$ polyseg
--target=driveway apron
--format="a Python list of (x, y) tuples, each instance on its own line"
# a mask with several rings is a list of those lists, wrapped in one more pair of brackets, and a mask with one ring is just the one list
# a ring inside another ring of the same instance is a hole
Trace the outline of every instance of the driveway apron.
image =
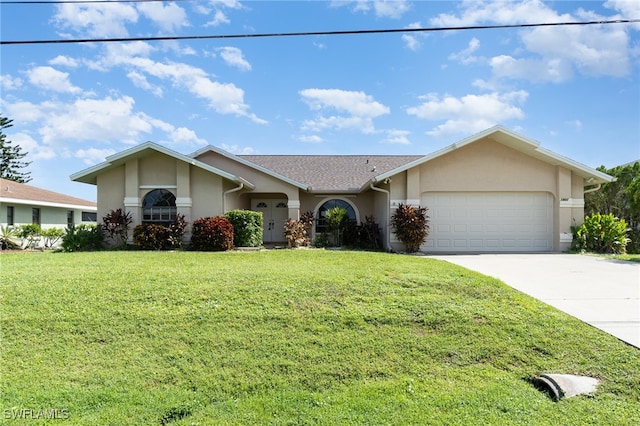
[(538, 299), (614, 336), (631, 345), (640, 348), (640, 263), (622, 261), (586, 255), (564, 254), (480, 254), (478, 255), (434, 255), (429, 257), (447, 261), (501, 280), (508, 285), (522, 292)]

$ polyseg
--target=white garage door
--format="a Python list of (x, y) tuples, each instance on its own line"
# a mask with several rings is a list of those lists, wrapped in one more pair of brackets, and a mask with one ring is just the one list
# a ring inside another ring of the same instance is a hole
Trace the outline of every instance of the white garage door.
[(429, 208), (430, 232), (426, 242), (420, 249), (429, 252), (524, 252), (553, 251), (553, 200), (551, 194), (542, 192), (513, 193), (509, 192), (481, 192), (461, 193), (457, 192), (439, 193), (423, 193), (420, 204)]

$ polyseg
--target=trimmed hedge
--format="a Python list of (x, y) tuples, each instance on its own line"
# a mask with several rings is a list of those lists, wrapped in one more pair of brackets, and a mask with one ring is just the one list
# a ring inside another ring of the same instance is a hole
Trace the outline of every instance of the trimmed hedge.
[(193, 222), (190, 245), (190, 249), (200, 251), (224, 251), (229, 250), (233, 247), (234, 229), (232, 224), (226, 217), (217, 216), (215, 217), (207, 217), (198, 219)]
[(262, 245), (263, 241), (263, 217), (262, 212), (243, 210), (232, 210), (225, 213), (224, 217), (230, 221), (233, 226), (233, 245), (236, 247), (258, 247)]
[(183, 237), (185, 228), (187, 223), (184, 219), (184, 215), (178, 215), (175, 221), (169, 225), (153, 224), (142, 224), (135, 227), (133, 233), (133, 241), (135, 248), (143, 250), (171, 250), (181, 248), (183, 244)]

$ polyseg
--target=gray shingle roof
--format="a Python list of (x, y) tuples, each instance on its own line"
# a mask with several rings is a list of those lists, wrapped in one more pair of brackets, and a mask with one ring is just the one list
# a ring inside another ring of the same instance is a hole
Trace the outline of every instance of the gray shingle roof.
[(383, 173), (389, 171), (423, 157), (418, 155), (390, 156), (364, 155), (341, 155), (337, 156), (325, 155), (238, 155), (242, 158), (309, 186), (313, 192), (326, 192), (359, 191), (374, 177)]

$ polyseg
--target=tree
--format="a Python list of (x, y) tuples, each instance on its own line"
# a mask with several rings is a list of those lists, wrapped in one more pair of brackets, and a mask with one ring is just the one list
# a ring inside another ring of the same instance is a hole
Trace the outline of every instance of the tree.
[(631, 240), (627, 247), (628, 253), (635, 253), (640, 251), (640, 161), (608, 169), (603, 166), (596, 169), (615, 177), (616, 181), (609, 183), (603, 184), (600, 190), (585, 194), (585, 215), (592, 215), (596, 213), (611, 214), (625, 221), (630, 226), (628, 236)]
[(26, 168), (32, 162), (26, 162), (21, 160), (28, 154), (22, 151), (21, 146), (13, 146), (11, 141), (7, 140), (3, 130), (13, 126), (13, 121), (0, 115), (0, 177), (9, 180), (21, 183), (26, 183), (32, 180), (30, 176), (31, 172), (24, 172), (19, 170)]

